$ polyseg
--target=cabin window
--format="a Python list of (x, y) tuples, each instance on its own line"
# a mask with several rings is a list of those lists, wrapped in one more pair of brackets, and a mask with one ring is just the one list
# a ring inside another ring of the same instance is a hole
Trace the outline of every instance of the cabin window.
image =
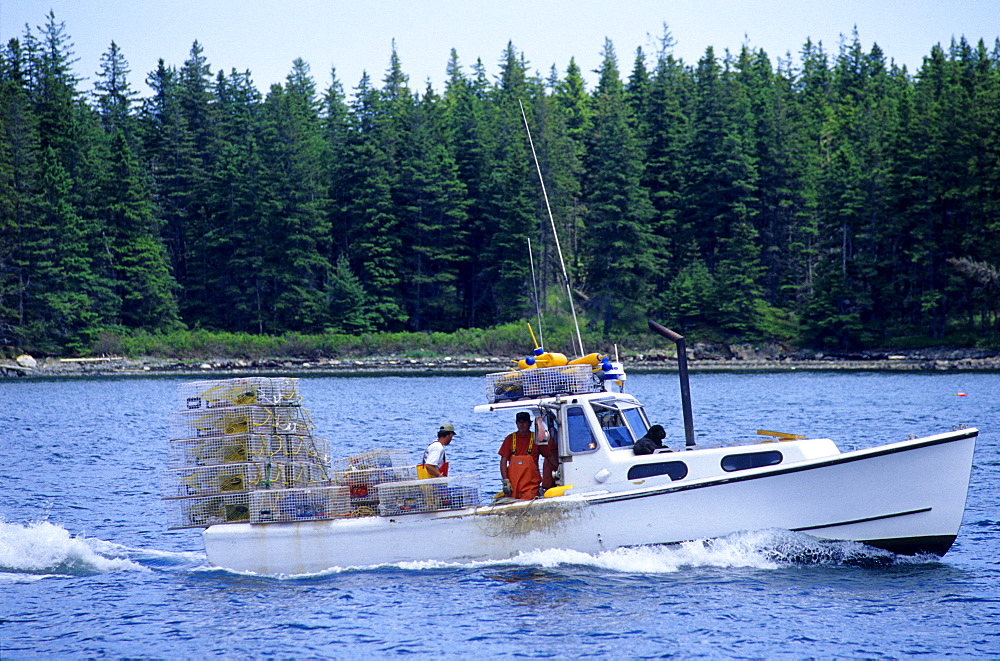
[(774, 465), (781, 463), (783, 457), (780, 451), (768, 451), (764, 452), (746, 453), (725, 456), (720, 463), (724, 471), (730, 472)]
[(673, 461), (669, 462), (647, 463), (632, 466), (629, 470), (627, 476), (629, 480), (646, 478), (663, 475), (668, 475), (672, 481), (680, 480), (687, 476), (688, 472), (688, 468), (684, 462), (678, 461)]
[(595, 414), (602, 430), (612, 448), (633, 446), (634, 441), (626, 424), (621, 411), (615, 408), (608, 407), (598, 403), (593, 404)]
[(630, 406), (623, 406), (618, 402), (603, 402), (595, 401), (591, 403), (599, 423), (611, 448), (628, 447), (634, 445), (635, 440), (644, 434), (648, 428), (648, 424), (642, 415), (640, 407)]
[(584, 409), (580, 407), (569, 407), (566, 412), (566, 426), (570, 452), (586, 452), (596, 450), (597, 444), (590, 427)]
[(648, 430), (648, 425), (639, 408), (629, 408), (622, 411), (632, 431), (635, 438), (641, 438)]

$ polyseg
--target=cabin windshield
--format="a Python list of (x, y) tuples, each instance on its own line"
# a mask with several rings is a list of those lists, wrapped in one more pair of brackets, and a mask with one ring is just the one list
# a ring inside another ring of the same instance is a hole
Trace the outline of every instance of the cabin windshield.
[(634, 445), (636, 438), (644, 435), (648, 427), (640, 408), (635, 406), (625, 406), (620, 403), (592, 402), (593, 409), (603, 432), (611, 448), (628, 447)]

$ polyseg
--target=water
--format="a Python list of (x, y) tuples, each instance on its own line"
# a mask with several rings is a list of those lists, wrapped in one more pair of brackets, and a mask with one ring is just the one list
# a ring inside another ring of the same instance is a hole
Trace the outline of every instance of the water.
[[(160, 496), (169, 416), (181, 378), (0, 381), (0, 658), (70, 657), (159, 658), (350, 658), (407, 655), (449, 657), (805, 657), (1000, 656), (1000, 520), (996, 504), (1000, 498), (1000, 374), (799, 373), (761, 374), (693, 374), (691, 385), (698, 442), (752, 438), (758, 428), (830, 437), (845, 451), (942, 431), (962, 422), (980, 427), (966, 515), (958, 540), (944, 559), (900, 557), (856, 544), (823, 542), (782, 530), (754, 531), (667, 548), (626, 550), (590, 555), (564, 550), (534, 551), (508, 561), (463, 565), (428, 563), (334, 569), (321, 575), (278, 578), (236, 574), (208, 567), (198, 531), (167, 531), (168, 512)], [(488, 489), (499, 489), (496, 446), (513, 425), (513, 416), (474, 415), (471, 408), (486, 400), (481, 377), (309, 377), (301, 385), (320, 435), (331, 440), (337, 457), (376, 447), (406, 447), (417, 457), (442, 422), (454, 422), (459, 434), (448, 450), (456, 472), (482, 472)], [(675, 375), (631, 375), (627, 388), (645, 402), (653, 420), (665, 426), (674, 445), (683, 443)]]

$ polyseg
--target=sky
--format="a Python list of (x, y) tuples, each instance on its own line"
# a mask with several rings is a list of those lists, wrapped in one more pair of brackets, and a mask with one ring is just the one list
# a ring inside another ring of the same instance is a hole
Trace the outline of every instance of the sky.
[(114, 40), (129, 63), (131, 87), (144, 96), (150, 93), (144, 82), (161, 57), (167, 65), (182, 66), (196, 39), (213, 71), (250, 70), (256, 87), (265, 93), (271, 84), (283, 83), (296, 57), (308, 63), (319, 90), (329, 87), (332, 67), (349, 95), (366, 71), (379, 86), (389, 64), (393, 41), (411, 89), (422, 92), (429, 82), (438, 93), (442, 92), (451, 50), (455, 49), (465, 72), (481, 59), (491, 80), (498, 74), (498, 64), (508, 41), (527, 59), (531, 71), (547, 77), (554, 64), (561, 76), (573, 57), (593, 87), (606, 38), (614, 44), (623, 78), (631, 71), (638, 46), (648, 54), (656, 53), (666, 25), (675, 42), (674, 55), (693, 65), (710, 45), (719, 56), (727, 49), (735, 53), (745, 44), (764, 51), (774, 60), (791, 55), (795, 63), (807, 37), (835, 55), (843, 37), (850, 38), (856, 28), (865, 52), (877, 43), (889, 59), (915, 73), (935, 43), (947, 47), (953, 38), (966, 37), (973, 45), (982, 38), (991, 50), (1000, 32), (1000, 0), (471, 0), (83, 0), (0, 0), (0, 41), (5, 42), (45, 23), (50, 8), (64, 25), (78, 60), (74, 66), (83, 90), (92, 89), (102, 56)]

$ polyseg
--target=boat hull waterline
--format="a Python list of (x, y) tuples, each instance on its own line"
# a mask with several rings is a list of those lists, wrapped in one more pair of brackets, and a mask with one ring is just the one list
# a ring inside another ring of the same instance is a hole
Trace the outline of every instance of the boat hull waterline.
[[(903, 554), (929, 553), (943, 556), (957, 536), (964, 511), (977, 429), (964, 429), (877, 447), (702, 479), (671, 481), (669, 475), (631, 481), (603, 488), (571, 490), (563, 496), (449, 511), (288, 523), (213, 525), (202, 532), (208, 559), (213, 565), (235, 571), (286, 575), (309, 574), (339, 568), (424, 561), (467, 562), (509, 559), (522, 552), (559, 548), (594, 554), (618, 548), (668, 544), (721, 537), (745, 530), (782, 529), (806, 533), (822, 539), (856, 541)], [(661, 455), (684, 458), (684, 451)]]

